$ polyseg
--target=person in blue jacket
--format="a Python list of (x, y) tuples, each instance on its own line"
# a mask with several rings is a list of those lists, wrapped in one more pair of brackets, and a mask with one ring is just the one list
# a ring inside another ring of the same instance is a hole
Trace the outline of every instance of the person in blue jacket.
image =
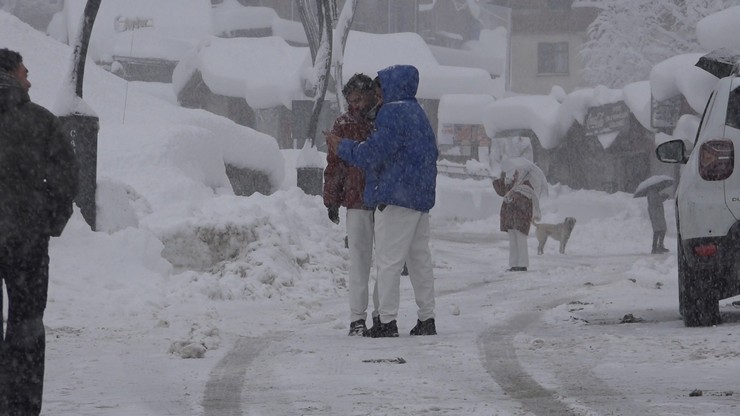
[(367, 337), (398, 337), (397, 318), (400, 299), (400, 271), (406, 261), (418, 308), (416, 326), (410, 331), (410, 335), (436, 335), (435, 316), (435, 294), (430, 242), (429, 212), (435, 202), (438, 151), (434, 133), (426, 114), (415, 98), (419, 81), (419, 71), (412, 65), (394, 65), (378, 72), (382, 103), (376, 118), (375, 130), (365, 142), (359, 142), (327, 133), (327, 142), (343, 160), (364, 170), (367, 177), (363, 197), (364, 205), (377, 207), (375, 215), (376, 261), (378, 272), (379, 309), (380, 325), (368, 330)]

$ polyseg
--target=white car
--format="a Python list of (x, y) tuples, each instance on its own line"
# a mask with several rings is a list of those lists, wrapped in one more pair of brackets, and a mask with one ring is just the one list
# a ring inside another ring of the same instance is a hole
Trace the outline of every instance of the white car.
[(674, 140), (663, 143), (657, 147), (656, 154), (659, 160), (666, 163), (684, 163), (675, 194), (678, 238), (677, 260), (678, 264), (679, 306), (685, 326), (708, 326), (720, 323), (719, 300), (740, 294), (740, 166), (736, 166), (735, 149), (740, 149), (740, 77), (731, 76), (719, 80), (714, 88), (706, 105), (696, 137), (692, 147), (687, 147), (685, 140)]

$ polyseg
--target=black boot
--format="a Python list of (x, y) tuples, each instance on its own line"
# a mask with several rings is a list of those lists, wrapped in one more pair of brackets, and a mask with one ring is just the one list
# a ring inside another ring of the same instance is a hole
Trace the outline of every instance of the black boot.
[(370, 332), (374, 331), (378, 331), (381, 325), (381, 321), (380, 320), (379, 315), (377, 316), (372, 316), (372, 327), (364, 332), (362, 336), (369, 336)]
[(417, 319), (417, 323), (415, 327), (410, 331), (410, 335), (417, 335), (421, 336), (426, 335), (437, 335), (435, 323), (435, 318), (430, 318), (424, 321), (421, 321)]
[(356, 321), (351, 322), (349, 331), (348, 335), (351, 336), (363, 336), (364, 334), (367, 330), (364, 318)]
[(396, 320), (394, 320), (387, 323), (382, 323), (382, 322), (378, 325), (374, 326), (369, 330), (365, 332), (364, 336), (369, 337), (375, 338), (386, 337), (399, 337)]

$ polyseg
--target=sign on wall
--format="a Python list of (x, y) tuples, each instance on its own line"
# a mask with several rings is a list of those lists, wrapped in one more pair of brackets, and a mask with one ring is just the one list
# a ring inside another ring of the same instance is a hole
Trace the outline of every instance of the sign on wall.
[(660, 102), (651, 96), (651, 127), (664, 129), (669, 128), (674, 128), (682, 114), (682, 110), (684, 101), (684, 97), (680, 94)]
[(487, 136), (483, 125), (477, 124), (464, 124), (442, 123), (441, 128), (438, 133), (438, 144), (442, 145), (463, 146), (478, 145), (476, 146), (489, 147), (491, 139)]
[(597, 107), (590, 108), (587, 114), (585, 122), (585, 136), (599, 136), (610, 133), (618, 133), (627, 129), (630, 122), (630, 110), (624, 102), (620, 102), (607, 104)]

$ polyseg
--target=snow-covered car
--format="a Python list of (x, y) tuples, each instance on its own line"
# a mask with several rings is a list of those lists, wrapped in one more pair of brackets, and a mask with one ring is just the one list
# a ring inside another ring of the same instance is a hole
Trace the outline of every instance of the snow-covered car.
[(661, 162), (684, 164), (676, 190), (677, 251), (679, 306), (685, 326), (708, 326), (720, 323), (719, 300), (740, 294), (740, 166), (736, 165), (735, 151), (740, 148), (740, 77), (730, 76), (719, 80), (713, 90), (706, 105), (693, 146), (688, 140), (673, 140), (660, 144), (655, 152)]

